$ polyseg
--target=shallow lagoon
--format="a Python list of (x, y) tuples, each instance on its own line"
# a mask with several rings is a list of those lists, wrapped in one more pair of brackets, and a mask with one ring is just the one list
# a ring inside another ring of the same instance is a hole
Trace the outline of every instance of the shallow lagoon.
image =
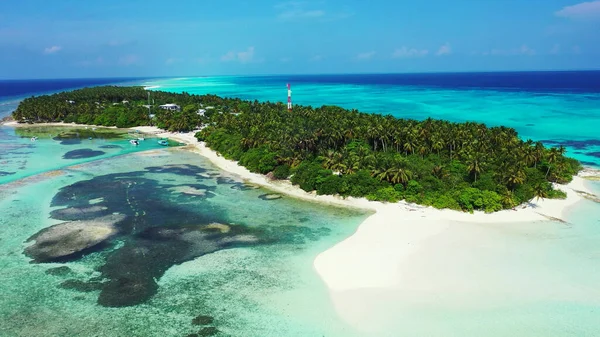
[[(271, 192), (245, 185), (234, 177), (221, 173), (197, 155), (178, 149), (161, 149), (102, 159), (67, 167), (4, 184), (0, 192), (0, 245), (2, 274), (0, 278), (0, 334), (4, 336), (183, 336), (201, 331), (209, 333), (208, 326), (217, 327), (218, 335), (273, 336), (352, 335), (352, 331), (336, 316), (324, 285), (313, 270), (312, 262), (316, 255), (351, 234), (367, 215), (351, 210), (320, 206), (287, 198), (269, 200), (263, 196)], [(103, 206), (126, 215), (133, 220), (125, 223), (121, 231), (104, 245), (57, 263), (33, 263), (23, 252), (28, 238), (44, 228), (72, 219), (64, 209), (82, 204), (84, 199), (87, 205)], [(210, 223), (226, 224), (257, 236), (262, 241), (230, 246), (204, 255), (198, 251), (186, 250), (173, 253), (171, 245), (161, 244), (162, 237), (144, 235), (149, 228), (160, 227), (173, 229)], [(99, 301), (105, 284), (127, 272), (127, 268), (148, 274), (156, 284), (155, 292), (135, 305), (113, 307)], [(212, 316), (213, 322), (208, 325), (193, 325), (192, 320), (199, 315)], [(145, 248), (152, 259), (145, 258), (135, 248)], [(156, 265), (166, 266), (158, 272)]]
[[(0, 184), (9, 182), (48, 171), (87, 162), (91, 160), (101, 159), (134, 152), (162, 148), (155, 140), (150, 138), (145, 141), (140, 141), (140, 146), (135, 146), (129, 143), (128, 130), (108, 129), (87, 129), (35, 126), (26, 128), (0, 127)], [(40, 138), (35, 141), (31, 140), (32, 135)]]

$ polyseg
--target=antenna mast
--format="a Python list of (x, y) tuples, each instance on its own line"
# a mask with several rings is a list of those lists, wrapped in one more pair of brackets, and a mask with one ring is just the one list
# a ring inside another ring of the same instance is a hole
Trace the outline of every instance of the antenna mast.
[(292, 111), (292, 107), (291, 94), (291, 87), (289, 83), (287, 84), (288, 94), (288, 101), (287, 105), (288, 111)]

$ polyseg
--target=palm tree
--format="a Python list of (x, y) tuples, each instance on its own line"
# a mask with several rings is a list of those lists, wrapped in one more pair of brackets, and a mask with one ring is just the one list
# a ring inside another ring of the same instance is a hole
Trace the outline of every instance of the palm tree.
[(555, 163), (557, 160), (560, 155), (561, 157), (560, 150), (554, 147), (550, 149), (547, 156), (548, 166), (545, 176), (547, 178), (553, 163)]
[(482, 154), (474, 153), (469, 153), (467, 158), (466, 161), (467, 166), (467, 170), (470, 174), (474, 176), (474, 182), (478, 181), (477, 180), (477, 174), (481, 173), (482, 171), (482, 167), (484, 164), (484, 160)]
[(515, 201), (513, 192), (506, 190), (506, 191), (502, 196), (502, 204), (506, 206), (504, 207), (511, 208), (512, 208), (516, 206), (517, 204)]
[(533, 187), (534, 197), (538, 198), (537, 199), (538, 202), (541, 197), (542, 201), (543, 199), (548, 197), (548, 192), (546, 187), (541, 183), (540, 183), (538, 184), (537, 184)]
[(447, 173), (443, 165), (437, 165), (433, 167), (432, 171), (432, 175), (436, 177), (441, 180), (442, 179), (447, 176)]
[(523, 167), (515, 166), (511, 166), (511, 167), (505, 178), (506, 183), (513, 189), (510, 189), (514, 192), (515, 187), (524, 183), (526, 179), (526, 175), (522, 168)]
[(392, 173), (392, 177), (391, 182), (395, 184), (399, 183), (405, 186), (411, 178), (413, 173), (409, 170), (405, 168), (399, 167), (394, 167)]

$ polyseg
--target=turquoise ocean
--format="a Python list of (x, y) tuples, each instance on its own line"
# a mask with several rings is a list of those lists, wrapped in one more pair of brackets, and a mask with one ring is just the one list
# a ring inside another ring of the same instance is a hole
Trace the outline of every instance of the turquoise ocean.
[[(600, 336), (600, 269), (600, 204), (585, 199), (568, 210), (567, 223), (549, 221), (525, 224), (472, 226), (477, 242), (465, 242), (479, 257), (453, 256), (456, 268), (465, 269), (465, 277), (483, 277), (491, 267), (502, 277), (482, 279), (480, 297), (464, 301), (453, 294), (442, 294), (434, 299), (389, 293), (380, 289), (360, 289), (374, 299), (380, 296), (399, 300), (383, 307), (369, 301), (363, 303), (370, 326), (358, 327), (347, 317), (340, 317), (326, 287), (313, 268), (314, 257), (352, 234), (369, 213), (299, 201), (248, 185), (182, 147), (163, 148), (150, 138), (133, 148), (126, 139), (85, 138), (68, 141), (43, 137), (33, 142), (13, 128), (0, 125), (0, 336), (187, 336), (191, 334), (225, 336), (511, 336)], [(216, 77), (140, 80), (134, 83), (161, 90), (275, 101), (286, 101), (286, 83), (291, 82), (294, 104), (314, 105), (335, 104), (367, 112), (389, 114), (404, 118), (441, 118), (457, 121), (471, 120), (516, 128), (523, 137), (567, 147), (570, 154), (590, 166), (600, 166), (600, 91), (593, 72), (589, 81), (582, 81), (582, 74), (529, 78), (512, 87), (507, 79), (480, 78), (475, 86), (473, 77), (446, 79), (446, 75), (403, 78), (380, 75), (268, 77)], [(35, 263), (24, 252), (32, 236), (50, 226), (73, 220), (85, 220), (114, 213), (127, 216), (116, 235), (100, 245), (62, 261)], [(445, 241), (435, 239), (428, 243), (441, 249), (423, 269), (442, 270)], [(590, 188), (600, 195), (600, 183), (588, 182)], [(213, 238), (201, 236), (209, 229), (218, 232)], [(18, 100), (8, 94), (4, 100), (14, 106)]]

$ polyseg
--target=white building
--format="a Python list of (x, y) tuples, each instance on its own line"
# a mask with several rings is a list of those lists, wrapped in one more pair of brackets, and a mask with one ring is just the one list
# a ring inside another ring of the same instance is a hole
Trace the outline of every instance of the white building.
[(198, 115), (203, 116), (205, 115), (206, 111), (205, 109), (199, 109), (197, 112)]
[(181, 110), (180, 106), (175, 104), (163, 104), (165, 105), (160, 105), (159, 107), (166, 110), (179, 111)]

